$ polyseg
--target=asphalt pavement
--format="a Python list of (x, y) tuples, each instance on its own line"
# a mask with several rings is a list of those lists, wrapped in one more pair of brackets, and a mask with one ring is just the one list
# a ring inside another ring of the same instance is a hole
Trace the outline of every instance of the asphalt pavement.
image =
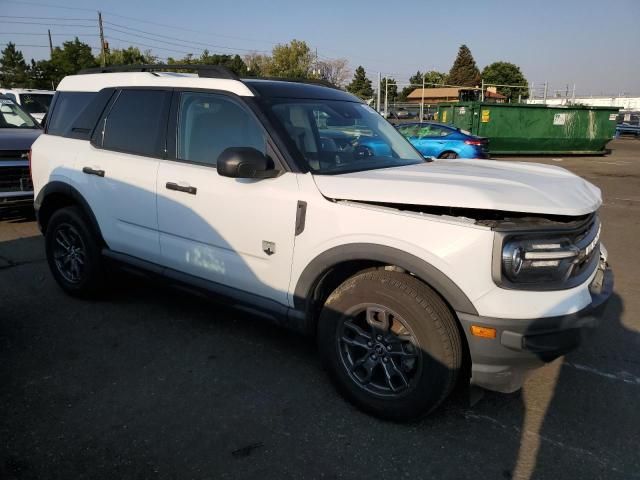
[(336, 393), (319, 363), (313, 342), (242, 312), (141, 279), (124, 277), (101, 301), (82, 301), (65, 296), (53, 281), (44, 258), (43, 241), (32, 218), (20, 211), (0, 213), (0, 478), (7, 479), (314, 479), (318, 478), (541, 479), (640, 479), (640, 293), (638, 240), (640, 236), (640, 140), (622, 139), (611, 142), (612, 154), (601, 157), (547, 157), (521, 160), (560, 165), (590, 180), (604, 190), (603, 237), (616, 277), (616, 289), (599, 330), (578, 350), (533, 373), (520, 393), (506, 395), (487, 393), (472, 407), (462, 395), (455, 396), (428, 418), (413, 424), (396, 424), (378, 420), (357, 411)]

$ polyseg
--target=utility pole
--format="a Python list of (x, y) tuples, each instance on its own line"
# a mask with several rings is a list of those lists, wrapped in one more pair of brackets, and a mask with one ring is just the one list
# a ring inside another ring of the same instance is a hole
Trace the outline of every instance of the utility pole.
[(548, 87), (548, 82), (545, 81), (544, 86), (543, 102), (546, 106), (547, 101)]
[(385, 118), (389, 118), (388, 107), (388, 78), (389, 77), (385, 76), (385, 104), (384, 108), (385, 114)]
[(575, 104), (576, 90), (576, 85), (574, 82), (573, 86), (572, 97), (572, 104)]
[[(536, 99), (535, 98), (535, 82), (532, 82), (530, 86), (530, 93), (529, 98), (532, 100)], [(535, 103), (534, 101), (533, 103)]]
[(421, 123), (424, 119), (424, 103), (425, 83), (425, 77), (426, 73), (425, 72), (422, 76), (422, 91), (421, 95), (420, 114), (420, 121)]
[(484, 79), (482, 79), (481, 82), (481, 102), (484, 102)]
[(50, 52), (50, 59), (52, 59), (53, 53), (53, 48), (51, 34), (50, 29), (48, 29), (48, 36)]
[(381, 84), (381, 72), (378, 72), (378, 79), (377, 98), (377, 109), (380, 114), (381, 111), (381, 92), (380, 88)]
[(98, 11), (98, 15), (99, 31), (101, 46), (101, 66), (104, 67), (106, 66), (106, 61), (105, 42), (104, 38), (103, 25), (101, 13), (102, 12)]

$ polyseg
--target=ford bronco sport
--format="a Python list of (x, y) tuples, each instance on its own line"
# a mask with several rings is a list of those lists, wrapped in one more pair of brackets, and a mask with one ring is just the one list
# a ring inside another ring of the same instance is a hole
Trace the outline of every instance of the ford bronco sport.
[(428, 413), (441, 403), (459, 380), (503, 393), (519, 389), (527, 372), (577, 347), (586, 328), (594, 326), (613, 285), (600, 237), (600, 189), (561, 168), (534, 164), (473, 160), (427, 161), (380, 115), (353, 95), (333, 88), (290, 81), (240, 79), (221, 67), (201, 68), (197, 74), (167, 72), (167, 66), (144, 66), (133, 69), (107, 69), (66, 77), (58, 87), (43, 134), (32, 147), (32, 171), (39, 225), (45, 237), (48, 262), (55, 280), (68, 294), (84, 296), (101, 292), (107, 262), (147, 272), (180, 285), (221, 296), (234, 305), (316, 337), (322, 359), (339, 389), (360, 408), (382, 417), (401, 420)]

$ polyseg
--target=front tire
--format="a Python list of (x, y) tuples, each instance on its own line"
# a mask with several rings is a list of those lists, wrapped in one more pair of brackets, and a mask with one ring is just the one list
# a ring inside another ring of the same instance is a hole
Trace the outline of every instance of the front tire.
[(45, 236), (45, 245), (47, 260), (51, 271), (56, 281), (65, 292), (71, 295), (81, 297), (95, 296), (104, 284), (104, 271), (100, 249), (100, 245), (96, 233), (89, 227), (89, 223), (82, 212), (78, 207), (65, 207), (54, 213), (48, 223)]
[(408, 274), (380, 270), (361, 273), (347, 280), (330, 295), (325, 304), (318, 324), (318, 340), (321, 356), (339, 390), (358, 407), (367, 412), (383, 418), (400, 421), (412, 420), (433, 411), (448, 395), (454, 387), (462, 362), (462, 344), (454, 317), (445, 303), (431, 288)]

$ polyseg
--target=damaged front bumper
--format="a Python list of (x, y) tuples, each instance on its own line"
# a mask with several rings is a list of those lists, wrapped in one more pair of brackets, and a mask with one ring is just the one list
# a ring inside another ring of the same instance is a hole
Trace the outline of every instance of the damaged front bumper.
[[(606, 261), (602, 259), (595, 276), (589, 287), (592, 301), (588, 306), (578, 312), (560, 316), (531, 319), (511, 319), (482, 317), (458, 312), (468, 343), (472, 361), (471, 384), (495, 391), (509, 393), (520, 389), (528, 372), (565, 354), (579, 346), (586, 332), (596, 326), (613, 291), (613, 273), (607, 266)], [(472, 325), (496, 330), (496, 337), (490, 339), (474, 336), (470, 333)]]

